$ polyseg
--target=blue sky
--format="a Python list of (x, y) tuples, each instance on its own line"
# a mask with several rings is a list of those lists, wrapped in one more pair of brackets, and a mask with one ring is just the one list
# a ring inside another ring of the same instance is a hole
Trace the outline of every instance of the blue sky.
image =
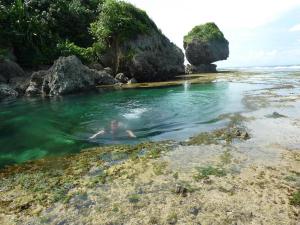
[(144, 9), (168, 38), (182, 48), (183, 37), (193, 26), (212, 21), (216, 23), (230, 42), (230, 57), (225, 61), (216, 63), (221, 67), (267, 66), (274, 65), (289, 65), (300, 64), (300, 0), (217, 0), (127, 0), (138, 7)]

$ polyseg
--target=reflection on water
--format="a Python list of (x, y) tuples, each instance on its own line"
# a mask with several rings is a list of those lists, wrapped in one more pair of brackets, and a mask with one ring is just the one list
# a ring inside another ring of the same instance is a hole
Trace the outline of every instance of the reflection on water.
[[(243, 92), (259, 87), (255, 85), (237, 83), (217, 82), (209, 84), (189, 85), (188, 83), (183, 86), (151, 89), (124, 90), (52, 98), (24, 98), (0, 103), (0, 166), (5, 164), (22, 162), (51, 155), (57, 155), (77, 152), (84, 148), (106, 144), (135, 143), (145, 140), (162, 140), (166, 139), (183, 140), (196, 133), (213, 129), (224, 125), (224, 121), (220, 121), (216, 118), (222, 114), (244, 110), (241, 100)], [(117, 139), (113, 139), (100, 136), (92, 140), (88, 138), (115, 119), (117, 119), (136, 134), (137, 139), (129, 139), (125, 137)]]

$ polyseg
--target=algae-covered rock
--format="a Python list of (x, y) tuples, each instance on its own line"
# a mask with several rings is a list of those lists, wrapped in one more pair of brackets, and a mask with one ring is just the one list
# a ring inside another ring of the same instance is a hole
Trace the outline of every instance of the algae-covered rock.
[(207, 24), (200, 25), (193, 28), (184, 38), (184, 47), (187, 59), (191, 64), (195, 66), (204, 65), (209, 65), (214, 62), (227, 59), (229, 55), (229, 42), (225, 38), (223, 34), (220, 30), (215, 23), (205, 23)]

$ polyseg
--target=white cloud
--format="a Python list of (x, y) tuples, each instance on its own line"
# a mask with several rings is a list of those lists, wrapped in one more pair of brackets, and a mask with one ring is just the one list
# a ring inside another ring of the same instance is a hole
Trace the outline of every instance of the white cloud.
[(300, 31), (300, 24), (298, 24), (294, 26), (289, 29), (290, 32)]
[(246, 1), (236, 0), (173, 0), (126, 0), (140, 8), (144, 9), (148, 14), (169, 38), (181, 47), (183, 36), (196, 25), (203, 23), (212, 21), (216, 22), (219, 27), (226, 32), (235, 29), (239, 29), (243, 28), (248, 29), (254, 28), (265, 25), (275, 20), (284, 13), (296, 6), (300, 6), (300, 0), (250, 0)]
[(233, 63), (238, 63), (236, 59), (245, 57), (241, 54), (247, 54), (245, 47), (252, 48), (250, 43), (259, 43), (262, 41), (257, 38), (257, 28), (265, 26), (277, 20), (286, 13), (295, 8), (300, 6), (300, 0), (214, 0), (125, 0), (132, 3), (138, 7), (145, 10), (163, 32), (169, 39), (183, 49), (183, 37), (196, 25), (212, 21), (216, 23), (223, 32), (230, 43), (231, 52), (230, 57), (227, 61), (221, 62), (222, 64)]

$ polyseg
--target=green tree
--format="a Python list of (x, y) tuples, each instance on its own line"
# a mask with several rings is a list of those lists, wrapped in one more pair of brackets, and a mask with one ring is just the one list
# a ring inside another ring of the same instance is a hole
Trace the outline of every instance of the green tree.
[(141, 10), (137, 8), (131, 4), (121, 1), (113, 0), (106, 0), (103, 4), (97, 21), (91, 24), (91, 32), (96, 38), (99, 44), (105, 48), (112, 48), (114, 52), (114, 72), (117, 72), (119, 67), (121, 54), (121, 45), (124, 41), (135, 38), (141, 34), (145, 34), (149, 33), (153, 30), (157, 31), (158, 30), (156, 26), (152, 20), (148, 16), (145, 11)]
[[(63, 54), (70, 53), (78, 53), (78, 56), (82, 56), (90, 59), (90, 48), (93, 44), (94, 40), (89, 31), (90, 23), (96, 19), (103, 0), (12, 0), (0, 0), (0, 48), (6, 50), (12, 51), (21, 65), (31, 67), (35, 65), (52, 63), (54, 59)], [(62, 43), (66, 43), (62, 49)]]

